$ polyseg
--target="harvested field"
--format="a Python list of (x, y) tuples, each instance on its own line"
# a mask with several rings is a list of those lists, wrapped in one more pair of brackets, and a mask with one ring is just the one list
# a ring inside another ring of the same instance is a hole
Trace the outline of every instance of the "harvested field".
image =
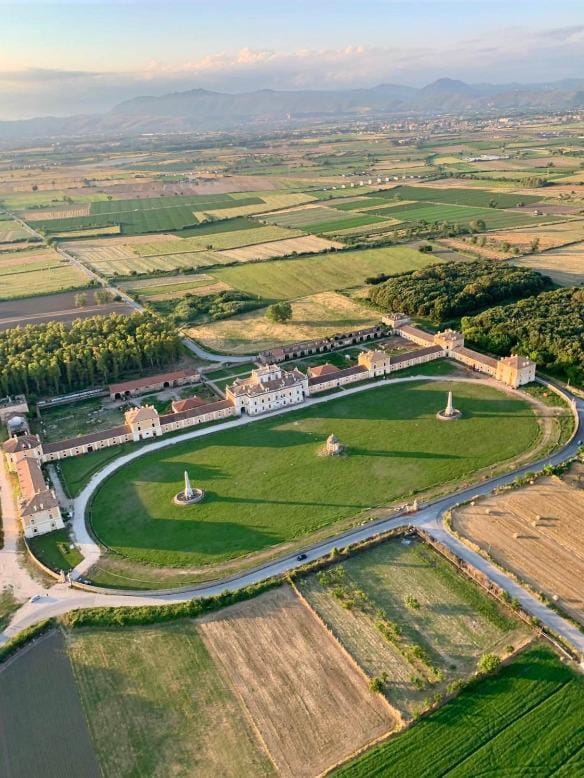
[(288, 229), (275, 226), (266, 226), (253, 229), (228, 231), (211, 235), (206, 234), (199, 237), (193, 236), (180, 239), (180, 243), (175, 245), (171, 243), (158, 241), (150, 243), (136, 244), (136, 252), (142, 256), (157, 255), (168, 253), (177, 253), (181, 251), (214, 250), (232, 249), (257, 244), (289, 238), (293, 238), (302, 235), (301, 231)]
[(195, 776), (237, 778), (241, 776), (272, 776), (274, 772), (237, 698), (222, 679), (215, 662), (206, 649), (198, 629), (193, 623), (180, 623), (147, 628), (79, 630), (71, 633), (69, 651), (81, 697), (104, 777), (137, 776), (164, 778), (168, 776)]
[(92, 292), (87, 290), (89, 307), (79, 308), (75, 307), (75, 292), (69, 292), (38, 296), (29, 298), (16, 298), (12, 300), (0, 301), (0, 331), (20, 325), (45, 323), (54, 320), (68, 322), (78, 318), (85, 318), (96, 315), (105, 315), (113, 312), (123, 314), (131, 313), (133, 309), (127, 304), (123, 302), (114, 302), (101, 305), (93, 305), (94, 300)]
[(343, 329), (351, 329), (369, 326), (379, 321), (379, 316), (376, 312), (353, 301), (343, 295), (333, 292), (324, 292), (296, 300), (292, 302), (293, 315), (291, 321), (285, 324), (274, 323), (266, 318), (266, 309), (260, 309), (241, 315), (191, 328), (188, 333), (197, 340), (215, 350), (237, 354), (253, 353), (276, 345), (329, 336)]
[(494, 601), (430, 547), (418, 540), (393, 540), (354, 556), (334, 568), (302, 579), (298, 584), (304, 595), (368, 675), (381, 677), (386, 673), (385, 693), (390, 702), (408, 719), (426, 707), (432, 691), (444, 691), (450, 681), (467, 678), (475, 671), (477, 661), (482, 653), (490, 650), (505, 656), (505, 645), (517, 647), (530, 638), (529, 631), (518, 622), (504, 614)]
[(213, 294), (231, 289), (228, 285), (222, 282), (217, 282), (212, 276), (202, 274), (193, 276), (188, 280), (179, 280), (180, 276), (166, 279), (162, 282), (158, 279), (150, 279), (158, 283), (142, 287), (132, 286), (127, 289), (132, 294), (139, 294), (140, 298), (146, 301), (151, 302), (182, 298), (187, 294), (202, 296)]
[(246, 204), (242, 201), (239, 205), (219, 210), (208, 208), (203, 211), (195, 209), (194, 214), (197, 219), (201, 221), (209, 216), (220, 218), (235, 218), (245, 216), (251, 216), (257, 214), (261, 214), (310, 202), (315, 199), (313, 196), (302, 193), (269, 193), (262, 196), (261, 201), (257, 204)]
[(330, 249), (343, 248), (343, 244), (315, 236), (304, 236), (295, 238), (274, 241), (230, 250), (222, 251), (222, 255), (238, 262), (242, 262), (288, 256), (292, 254), (318, 253)]
[(26, 647), (0, 668), (0, 775), (10, 778), (28, 778), (41, 775), (45, 778), (63, 778), (67, 776), (82, 776), (86, 778), (100, 778), (101, 772), (98, 766), (63, 638), (60, 632), (54, 631)]
[(369, 692), (366, 679), (308, 607), (303, 604), (287, 585), (250, 601), (233, 606), (202, 620), (199, 628), (211, 656), (222, 665), (223, 672), (250, 715), (280, 775), (295, 778), (315, 776), (396, 727), (399, 721), (380, 696)]
[(89, 216), (90, 212), (90, 202), (76, 204), (55, 209), (46, 210), (36, 209), (22, 212), (18, 215), (25, 220), (40, 220), (61, 219), (71, 217)]
[(61, 262), (52, 264), (15, 270), (11, 273), (1, 273), (0, 300), (8, 300), (18, 298), (22, 298), (87, 287), (90, 281), (89, 276), (77, 267), (71, 264)]
[(550, 598), (557, 598), (556, 603), (584, 624), (584, 488), (584, 465), (575, 465), (571, 484), (556, 477), (540, 479), (532, 485), (476, 501), (475, 505), (464, 506), (453, 513), (453, 526), (456, 531), (489, 552), (498, 562)]
[(0, 219), (0, 243), (5, 243), (18, 242), (33, 237), (30, 231), (17, 222), (10, 219)]
[(512, 264), (523, 267), (528, 267), (551, 277), (554, 282), (562, 286), (578, 286), (584, 283), (584, 241), (549, 250), (542, 253), (533, 254), (514, 260)]
[(584, 221), (573, 220), (539, 227), (536, 226), (528, 231), (519, 229), (514, 230), (491, 232), (489, 237), (497, 241), (508, 242), (513, 246), (517, 246), (523, 251), (528, 251), (533, 240), (538, 238), (540, 250), (545, 250), (584, 240)]

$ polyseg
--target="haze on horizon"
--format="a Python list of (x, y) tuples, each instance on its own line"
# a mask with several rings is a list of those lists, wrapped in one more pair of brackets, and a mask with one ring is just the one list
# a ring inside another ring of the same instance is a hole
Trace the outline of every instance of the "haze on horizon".
[(265, 0), (217, 0), (213, 3), (200, 0), (111, 0), (97, 3), (80, 0), (1, 2), (3, 43), (0, 52), (0, 120), (106, 111), (127, 98), (197, 88), (234, 92), (262, 89), (337, 89), (390, 83), (419, 86), (445, 76), (470, 82), (533, 83), (583, 77), (584, 71), (584, 21), (581, 2), (560, 0), (552, 5), (538, 0), (517, 0), (512, 5), (498, 0), (413, 0), (407, 3), (390, 0), (294, 0), (278, 4)]

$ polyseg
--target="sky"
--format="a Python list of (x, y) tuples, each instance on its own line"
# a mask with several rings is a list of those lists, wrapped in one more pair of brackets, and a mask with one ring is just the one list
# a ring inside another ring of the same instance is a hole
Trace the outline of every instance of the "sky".
[(109, 0), (43, 0), (0, 1), (0, 120), (106, 111), (125, 99), (140, 95), (158, 95), (197, 87), (233, 93), (258, 89), (338, 89), (392, 83), (421, 86), (443, 76), (477, 83), (542, 82), (584, 77), (584, 0), (423, 0)]

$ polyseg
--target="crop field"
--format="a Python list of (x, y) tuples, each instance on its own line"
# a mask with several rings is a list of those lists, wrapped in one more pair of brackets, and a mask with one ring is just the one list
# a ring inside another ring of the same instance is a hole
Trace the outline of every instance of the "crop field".
[(551, 277), (556, 284), (563, 286), (581, 286), (584, 282), (584, 241), (581, 242), (535, 254), (513, 260), (513, 264), (522, 267), (528, 267)]
[(22, 212), (19, 214), (22, 219), (27, 220), (39, 220), (60, 219), (74, 217), (89, 216), (91, 211), (89, 202), (85, 203), (73, 204), (47, 210), (34, 209)]
[(388, 216), (402, 221), (415, 222), (424, 221), (430, 223), (441, 221), (463, 224), (476, 220), (484, 220), (487, 230), (524, 226), (528, 224), (540, 224), (551, 221), (555, 221), (558, 217), (536, 216), (529, 212), (511, 211), (493, 208), (472, 207), (468, 206), (435, 204), (420, 202), (414, 204), (397, 207), (393, 206), (386, 209), (375, 209), (374, 213)]
[(442, 188), (426, 186), (400, 186), (370, 195), (370, 199), (387, 198), (399, 198), (403, 200), (422, 201), (469, 206), (484, 207), (509, 208), (522, 204), (535, 203), (543, 198), (519, 193), (510, 193), (467, 188)]
[(547, 647), (537, 646), (526, 651), (495, 675), (476, 682), (461, 692), (459, 696), (409, 730), (374, 748), (334, 773), (337, 778), (380, 778), (387, 775), (429, 778), (446, 774), (463, 778), (490, 775), (528, 775), (573, 777), (583, 775), (584, 730), (581, 726), (581, 714), (584, 703), (584, 684), (581, 676), (564, 664)]
[(207, 215), (220, 218), (235, 218), (267, 213), (280, 209), (288, 208), (304, 204), (310, 202), (315, 198), (311, 195), (302, 193), (274, 192), (269, 192), (264, 194), (258, 199), (258, 203), (253, 204), (239, 197), (237, 203), (233, 204), (233, 207), (225, 207), (221, 210), (207, 209), (205, 213), (201, 213), (199, 209), (195, 209), (195, 215), (201, 220)]
[(284, 586), (250, 601), (232, 606), (219, 613), (203, 618), (199, 628), (210, 655), (221, 665), (224, 674), (247, 710), (280, 776), (284, 778), (311, 778), (396, 727), (397, 719), (381, 697), (368, 691), (366, 679), (310, 610), (296, 596), (289, 587)]
[(96, 760), (92, 743), (78, 695), (75, 680), (67, 654), (64, 640), (60, 632), (56, 631), (43, 637), (28, 647), (6, 665), (0, 666), (0, 718), (1, 722), (0, 775), (12, 778), (26, 778), (41, 775), (51, 778), (62, 778), (66, 775), (88, 778), (100, 778), (101, 774)]
[(228, 290), (229, 286), (215, 280), (212, 276), (204, 274), (191, 275), (187, 280), (184, 276), (166, 277), (162, 279), (149, 279), (150, 283), (129, 282), (124, 286), (131, 295), (138, 295), (144, 301), (157, 301), (182, 298), (187, 294), (202, 296)]
[(0, 300), (8, 300), (86, 287), (90, 280), (86, 274), (75, 266), (63, 262), (59, 256), (48, 248), (46, 251), (31, 253), (25, 252), (13, 254), (0, 255)]
[[(538, 480), (532, 485), (476, 501), (474, 505), (465, 506), (454, 511), (453, 526), (461, 534), (488, 551), (498, 562), (547, 596), (584, 624), (584, 490), (581, 482), (573, 485), (556, 477)], [(574, 469), (582, 480), (584, 474), (584, 466), (575, 464)]]
[[(422, 381), (380, 386), (307, 408), (299, 408), (280, 417), (261, 419), (250, 425), (217, 432), (147, 454), (117, 470), (95, 494), (90, 511), (92, 527), (99, 540), (129, 559), (160, 565), (186, 566), (210, 564), (232, 559), (299, 538), (343, 519), (363, 516), (371, 509), (441, 484), (450, 483), (496, 463), (504, 462), (530, 449), (539, 438), (539, 423), (528, 403), (479, 382), (467, 384)], [(187, 509), (174, 506), (173, 497), (187, 468), (196, 484), (206, 490), (204, 502)], [(434, 418), (450, 388), (465, 419), (455, 425), (443, 424)], [(332, 430), (349, 447), (350, 455), (336, 459), (318, 456), (325, 440)], [(86, 468), (92, 454), (79, 458), (79, 467)], [(125, 507), (123, 521), (115, 507), (123, 500)]]
[(76, 318), (84, 318), (98, 314), (103, 315), (114, 312), (121, 314), (131, 313), (133, 309), (127, 304), (123, 302), (113, 302), (95, 306), (95, 300), (88, 289), (88, 307), (80, 308), (75, 307), (75, 292), (56, 293), (25, 298), (14, 298), (10, 300), (0, 301), (0, 330), (6, 329), (20, 325), (41, 323), (53, 320), (68, 322), (72, 321)]
[(204, 644), (198, 629), (193, 623), (181, 622), (175, 624), (146, 628), (80, 630), (73, 632), (69, 639), (69, 651), (84, 708), (104, 778), (118, 778), (122, 776), (157, 776), (181, 775), (213, 777), (218, 775), (236, 778), (244, 775), (269, 776), (274, 774), (271, 764), (249, 723), (247, 716)]
[(519, 647), (530, 638), (529, 630), (508, 615), (471, 580), (466, 578), (429, 546), (418, 540), (402, 540), (396, 539), (355, 555), (341, 564), (299, 580), (300, 590), (344, 646), (370, 677), (387, 677), (383, 691), (390, 702), (408, 720), (429, 706), (432, 695), (445, 690), (450, 682), (469, 677), (476, 669), (477, 661), (483, 653), (492, 652), (505, 656), (507, 646)]
[(315, 236), (309, 235), (299, 237), (262, 243), (235, 249), (227, 250), (220, 252), (223, 256), (239, 262), (243, 262), (289, 256), (293, 254), (319, 253), (327, 250), (344, 248), (343, 244)]
[(342, 330), (357, 329), (373, 325), (379, 322), (379, 314), (341, 294), (332, 291), (319, 293), (295, 300), (291, 303), (292, 307), (292, 320), (284, 324), (273, 322), (267, 318), (265, 308), (259, 309), (226, 319), (199, 325), (190, 329), (189, 333), (197, 340), (219, 352), (238, 354), (254, 353), (278, 345), (330, 336)]
[(254, 263), (237, 267), (220, 268), (213, 275), (218, 279), (241, 291), (256, 294), (267, 300), (282, 300), (303, 297), (323, 291), (345, 289), (364, 285), (366, 278), (382, 272), (392, 274), (421, 268), (434, 261), (432, 257), (405, 246), (387, 248), (359, 250), (348, 253), (334, 253), (311, 258)]
[(519, 229), (491, 233), (489, 237), (498, 241), (507, 242), (523, 251), (529, 251), (533, 240), (537, 239), (539, 243), (539, 249), (542, 251), (563, 246), (570, 243), (576, 243), (584, 240), (584, 221), (578, 220), (570, 220), (540, 227), (535, 226), (527, 231)]
[(324, 223), (336, 219), (343, 218), (352, 219), (352, 214), (340, 217), (338, 211), (323, 205), (308, 205), (310, 206), (301, 207), (278, 213), (262, 215), (261, 220), (269, 223), (273, 223), (283, 226), (302, 229), (308, 224), (315, 224)]
[(232, 249), (251, 245), (297, 237), (303, 235), (302, 231), (273, 226), (263, 226), (249, 229), (231, 231), (198, 237), (194, 236), (181, 239), (177, 247), (177, 241), (155, 241), (151, 243), (142, 243), (134, 245), (136, 252), (142, 256), (159, 255), (171, 252), (205, 250), (219, 250)]
[(24, 240), (31, 239), (34, 237), (30, 231), (14, 220), (5, 218), (3, 219), (0, 218), (0, 244), (19, 242)]

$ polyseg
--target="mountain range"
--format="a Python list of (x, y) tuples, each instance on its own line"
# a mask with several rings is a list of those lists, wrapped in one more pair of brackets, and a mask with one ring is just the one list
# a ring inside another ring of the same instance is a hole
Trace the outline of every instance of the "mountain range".
[(402, 115), (469, 115), (580, 110), (584, 108), (584, 79), (571, 79), (545, 84), (470, 84), (447, 78), (442, 78), (421, 88), (384, 84), (366, 89), (282, 91), (264, 90), (234, 94), (195, 89), (155, 97), (149, 96), (135, 98), (122, 102), (106, 113), (65, 117), (44, 117), (15, 121), (0, 121), (0, 139), (9, 141), (42, 138), (136, 135), (147, 133), (233, 130), (241, 128), (266, 128), (319, 120), (367, 117), (381, 118)]

